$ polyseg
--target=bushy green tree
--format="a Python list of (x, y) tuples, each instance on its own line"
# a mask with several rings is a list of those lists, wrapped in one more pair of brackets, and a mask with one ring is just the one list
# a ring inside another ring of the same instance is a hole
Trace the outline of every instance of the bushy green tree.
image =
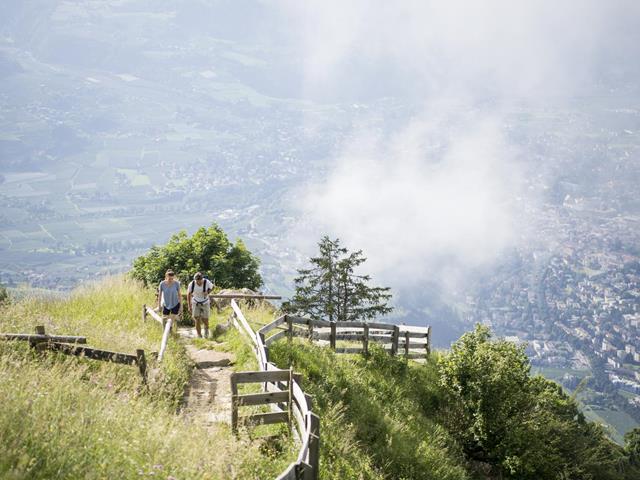
[(130, 275), (148, 285), (154, 285), (162, 279), (167, 269), (173, 269), (180, 280), (186, 284), (196, 271), (200, 271), (219, 287), (226, 288), (241, 288), (258, 289), (263, 283), (259, 270), (259, 259), (250, 252), (241, 240), (237, 240), (235, 244), (231, 243), (223, 230), (216, 223), (207, 228), (201, 227), (190, 238), (185, 231), (174, 234), (165, 246), (153, 246), (148, 253), (134, 260)]
[(350, 253), (346, 248), (340, 246), (340, 239), (331, 240), (327, 235), (319, 241), (319, 256), (310, 258), (311, 268), (297, 270), (299, 275), (295, 280), (296, 291), (291, 300), (283, 304), (283, 310), (290, 313), (297, 313), (331, 321), (365, 321), (391, 312), (392, 308), (387, 304), (391, 297), (388, 287), (372, 287), (367, 284), (371, 279), (369, 275), (360, 275), (355, 272), (366, 260), (361, 250)]
[(478, 325), (474, 331), (464, 334), (452, 347), (451, 352), (441, 357), (439, 364), (441, 384), (445, 391), (447, 400), (444, 410), (445, 425), (458, 440), (469, 459), (492, 466), (500, 476), (516, 479), (614, 479), (631, 478), (622, 449), (607, 439), (601, 426), (586, 421), (574, 399), (565, 394), (560, 386), (539, 376), (530, 377), (530, 365), (522, 346), (503, 340), (492, 340), (489, 329)]

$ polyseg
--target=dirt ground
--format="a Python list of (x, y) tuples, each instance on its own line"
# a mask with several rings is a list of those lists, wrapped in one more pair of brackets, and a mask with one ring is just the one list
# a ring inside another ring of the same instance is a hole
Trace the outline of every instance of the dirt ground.
[(187, 343), (186, 348), (188, 354), (195, 364), (195, 368), (188, 386), (185, 390), (183, 401), (182, 412), (187, 418), (208, 428), (213, 428), (220, 423), (230, 424), (231, 418), (231, 405), (230, 376), (233, 371), (232, 366), (234, 359), (233, 354), (206, 349), (199, 349), (191, 343), (189, 339), (194, 338), (193, 328), (179, 328), (178, 333)]

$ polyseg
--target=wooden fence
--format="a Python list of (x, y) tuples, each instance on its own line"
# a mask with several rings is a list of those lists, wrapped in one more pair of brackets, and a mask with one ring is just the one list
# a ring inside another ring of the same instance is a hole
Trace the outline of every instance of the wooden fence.
[(136, 349), (136, 354), (129, 354), (98, 349), (79, 345), (87, 343), (86, 337), (81, 336), (59, 335), (46, 335), (44, 326), (35, 326), (36, 333), (32, 334), (14, 333), (0, 334), (0, 340), (13, 340), (28, 341), (30, 345), (39, 351), (50, 350), (60, 352), (65, 354), (97, 360), (128, 365), (137, 366), (144, 383), (146, 383), (147, 377), (147, 364), (144, 350), (140, 349)]
[[(298, 457), (278, 479), (318, 479), (320, 432), (319, 418), (311, 411), (312, 399), (302, 391), (300, 379), (294, 373), (288, 383), (281, 380), (287, 374), (287, 370), (281, 370), (269, 361), (269, 347), (273, 342), (285, 338), (302, 337), (330, 347), (338, 354), (368, 353), (370, 342), (379, 344), (392, 355), (403, 355), (409, 359), (426, 359), (431, 351), (431, 327), (417, 327), (368, 322), (334, 322), (284, 315), (254, 332), (234, 299), (232, 299), (233, 325), (252, 342), (260, 370), (256, 372), (240, 372), (232, 381), (232, 394), (235, 399), (232, 414), (234, 424), (238, 423), (238, 406), (243, 404), (236, 385), (242, 380), (263, 383), (264, 393), (252, 398), (272, 404), (275, 415), (268, 414), (263, 418), (275, 421), (289, 421), (294, 425), (302, 444)], [(288, 403), (283, 403), (284, 399), (289, 399)]]
[[(291, 426), (292, 404), (292, 387), (293, 371), (289, 370), (267, 371), (252, 371), (236, 372), (231, 375), (232, 411), (232, 430), (237, 433), (238, 423), (253, 425), (270, 424), (286, 422)], [(238, 384), (264, 383), (273, 383), (278, 382), (279, 384), (286, 383), (283, 390), (271, 392), (239, 394)], [(279, 405), (282, 410), (255, 414), (238, 417), (239, 406), (251, 406), (273, 404)]]
[[(401, 326), (390, 324), (366, 322), (333, 322), (311, 319), (288, 315), (284, 315), (258, 330), (258, 335), (268, 351), (269, 344), (282, 338), (302, 337), (329, 346), (337, 353), (368, 353), (370, 342), (379, 343), (386, 350), (393, 355), (403, 355), (409, 359), (426, 359), (431, 352), (431, 334), (430, 327), (421, 327)], [(339, 341), (346, 345), (338, 345)], [(354, 342), (361, 345), (354, 346)]]
[[(260, 370), (233, 373), (231, 377), (232, 407), (232, 429), (236, 432), (240, 423), (257, 425), (262, 424), (287, 423), (300, 441), (301, 446), (297, 458), (276, 480), (318, 479), (319, 473), (320, 422), (318, 416), (313, 412), (311, 399), (302, 389), (300, 375), (279, 368), (269, 361), (269, 345), (282, 338), (303, 337), (315, 342), (329, 346), (337, 353), (368, 353), (370, 342), (378, 343), (393, 355), (402, 355), (410, 359), (427, 358), (431, 349), (431, 327), (407, 327), (381, 323), (355, 322), (332, 322), (285, 315), (254, 332), (237, 303), (236, 299), (279, 299), (275, 296), (240, 294), (210, 295), (214, 299), (229, 299), (233, 314), (233, 325), (252, 345)], [(166, 321), (151, 308), (143, 306), (142, 315), (144, 321), (149, 315), (164, 326), (164, 330), (158, 360), (162, 360), (171, 328), (171, 320)], [(240, 407), (251, 405), (270, 405), (271, 412), (239, 416)], [(262, 393), (239, 394), (239, 384), (258, 383), (262, 385)]]
[[(232, 425), (239, 423), (238, 408), (243, 405), (256, 404), (269, 404), (273, 412), (249, 416), (245, 420), (266, 423), (288, 422), (300, 441), (301, 447), (296, 459), (276, 480), (318, 480), (319, 470), (320, 424), (319, 417), (311, 410), (311, 398), (302, 391), (300, 376), (288, 370), (279, 369), (268, 360), (267, 350), (262, 337), (251, 328), (235, 300), (231, 298), (231, 306), (233, 310), (233, 324), (252, 344), (260, 369), (255, 372), (237, 372), (231, 378), (232, 398)], [(250, 383), (253, 382), (263, 384), (263, 394), (238, 395), (237, 383)]]

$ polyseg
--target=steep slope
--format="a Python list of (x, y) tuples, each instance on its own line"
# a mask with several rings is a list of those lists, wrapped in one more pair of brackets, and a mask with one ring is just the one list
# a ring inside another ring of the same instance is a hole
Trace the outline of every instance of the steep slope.
[(328, 348), (311, 345), (305, 342), (275, 342), (270, 351), (273, 360), (283, 368), (291, 364), (304, 375), (304, 390), (313, 396), (313, 405), (321, 420), (321, 478), (326, 479), (361, 478), (366, 479), (396, 478), (458, 480), (472, 478), (467, 472), (462, 454), (451, 437), (427, 412), (433, 412), (434, 416), (442, 395), (435, 366), (432, 362), (423, 366), (411, 365), (399, 357), (392, 357), (380, 349), (373, 348), (369, 359), (358, 355), (336, 355)]
[(321, 417), (321, 479), (353, 478), (372, 479), (489, 479), (500, 478), (518, 480), (617, 480), (638, 478), (637, 459), (630, 449), (624, 449), (607, 439), (599, 425), (586, 421), (574, 400), (563, 392), (560, 386), (538, 376), (530, 377), (527, 358), (517, 345), (498, 339), (492, 341), (480, 326), (475, 331), (466, 333), (447, 353), (435, 353), (425, 364), (408, 361), (399, 356), (392, 357), (380, 348), (373, 348), (369, 356), (336, 354), (328, 348), (310, 344), (307, 340), (274, 342), (270, 348), (270, 358), (281, 368), (292, 366), (304, 376), (303, 390), (313, 396), (313, 410)]

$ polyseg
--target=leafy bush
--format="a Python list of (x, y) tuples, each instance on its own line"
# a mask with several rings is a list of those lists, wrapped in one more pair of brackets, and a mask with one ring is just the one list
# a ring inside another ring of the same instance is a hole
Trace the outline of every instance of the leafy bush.
[(637, 427), (630, 431), (625, 434), (625, 453), (630, 464), (636, 468), (640, 469), (640, 427)]
[(190, 238), (184, 230), (174, 235), (165, 246), (153, 246), (148, 253), (134, 260), (130, 275), (135, 279), (142, 281), (146, 285), (155, 285), (164, 278), (166, 270), (173, 269), (180, 280), (186, 285), (197, 270), (201, 272), (220, 288), (247, 288), (255, 290), (264, 284), (258, 270), (260, 261), (246, 247), (240, 238), (234, 245), (230, 242), (225, 233), (218, 225), (213, 224), (207, 228), (201, 227)]
[(533, 377), (529, 375), (530, 366), (523, 347), (504, 340), (493, 340), (487, 327), (477, 326), (475, 331), (464, 334), (440, 360), (440, 383), (445, 393), (447, 401), (442, 409), (444, 424), (460, 443), (468, 459), (493, 467), (496, 474), (515, 479), (611, 479), (632, 478), (633, 473), (625, 460), (622, 449), (607, 439), (600, 426), (586, 421), (574, 400), (563, 392), (560, 386), (539, 376)]

